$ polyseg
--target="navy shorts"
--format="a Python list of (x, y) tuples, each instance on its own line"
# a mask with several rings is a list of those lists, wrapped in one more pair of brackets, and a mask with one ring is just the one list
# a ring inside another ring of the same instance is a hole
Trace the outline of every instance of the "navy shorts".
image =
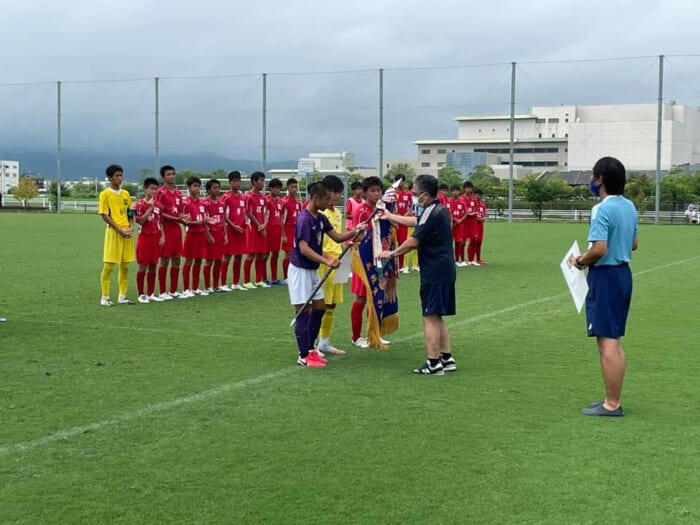
[(448, 283), (444, 284), (423, 284), (420, 288), (420, 293), (422, 313), (423, 316), (434, 315), (444, 316), (455, 315), (456, 311), (455, 286), (454, 283)]
[(601, 266), (593, 266), (589, 268), (588, 279), (589, 290), (586, 299), (586, 307), (587, 329), (588, 336), (597, 336), (616, 339), (624, 336), (626, 323), (630, 307), (632, 291), (632, 275), (628, 263), (614, 266), (609, 265)]

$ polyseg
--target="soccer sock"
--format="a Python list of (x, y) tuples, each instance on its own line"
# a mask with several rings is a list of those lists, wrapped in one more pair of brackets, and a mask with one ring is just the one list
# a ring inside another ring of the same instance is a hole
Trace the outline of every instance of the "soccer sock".
[(311, 311), (309, 325), (309, 347), (312, 347), (315, 341), (318, 336), (319, 332), (325, 312), (325, 308), (323, 309), (312, 309)]
[(201, 263), (195, 263), (192, 267), (192, 286), (194, 290), (198, 289), (199, 287), (200, 281), (201, 267)]
[[(251, 277), (251, 268), (253, 263), (253, 259), (249, 257), (247, 257), (244, 264), (244, 283), (248, 283), (252, 282)], [(234, 272), (235, 270), (235, 262), (234, 264)]]
[[(228, 273), (230, 262), (230, 260), (223, 260), (222, 262), (221, 260), (220, 277), (220, 281), (223, 285), (227, 284)], [(234, 284), (236, 284), (235, 281)]]
[(137, 287), (137, 291), (139, 296), (144, 294), (144, 285), (146, 274), (147, 273), (143, 270), (138, 270), (137, 273), (136, 277)]
[(128, 288), (128, 273), (129, 263), (123, 262), (119, 264), (118, 276), (119, 296), (126, 296)]
[(266, 258), (256, 258), (255, 262), (256, 282), (261, 282), (266, 280)]
[(295, 334), (297, 342), (299, 354), (302, 358), (307, 358), (310, 348), (308, 344), (310, 313), (306, 310), (299, 313), (297, 319), (295, 326)]
[(183, 267), (183, 286), (184, 290), (189, 290), (190, 286), (191, 264), (185, 264)]
[(476, 245), (475, 250), (476, 261), (479, 262), (481, 261), (481, 248), (482, 244), (481, 241), (476, 241)]
[(470, 242), (467, 249), (467, 253), (468, 261), (472, 262), (474, 258), (474, 241), (470, 241)]
[(434, 368), (435, 367), (440, 363), (440, 362), (439, 358), (429, 358), (430, 366)]
[(321, 324), (319, 335), (322, 338), (329, 338), (332, 330), (334, 319), (335, 309), (326, 309)]
[(153, 271), (148, 271), (146, 275), (147, 285), (147, 294), (148, 296), (152, 296), (154, 294), (155, 290), (156, 273), (154, 269)]
[(460, 258), (461, 256), (461, 261), (465, 261), (465, 257), (466, 243), (462, 243), (461, 246), (461, 251)]
[(352, 336), (352, 340), (355, 341), (361, 337), (363, 318), (364, 303), (354, 301), (351, 308), (351, 318)]
[[(240, 284), (240, 275), (241, 271), (242, 259), (240, 258), (234, 258), (233, 263), (233, 284)], [(249, 282), (249, 280), (245, 281), (243, 282)]]
[(211, 280), (212, 276), (211, 275), (212, 266), (210, 264), (206, 263), (203, 268), (204, 272), (204, 277), (205, 289), (209, 289), (211, 286)]
[(110, 291), (110, 278), (114, 267), (114, 263), (104, 263), (103, 269), (101, 275), (101, 281), (102, 297), (109, 297)]
[(213, 284), (214, 288), (218, 288), (222, 282), (220, 278), (221, 276), (221, 271), (222, 261), (218, 260), (214, 262), (213, 269)]
[(290, 261), (289, 257), (285, 256), (282, 262), (283, 274), (284, 279), (286, 280), (288, 276), (288, 270), (290, 262)]
[(167, 271), (168, 267), (161, 265), (158, 269), (158, 273), (159, 287), (160, 293), (167, 293), (166, 283), (167, 275)]
[(451, 358), (452, 357), (451, 352), (441, 352), (441, 358), (445, 360), (447, 360)]
[(178, 287), (179, 275), (180, 270), (179, 267), (175, 267), (171, 266), (170, 271), (170, 292), (171, 294), (176, 292)]
[(279, 253), (277, 252), (271, 255), (270, 260), (270, 270), (271, 280), (274, 281), (278, 280), (278, 271), (279, 257)]

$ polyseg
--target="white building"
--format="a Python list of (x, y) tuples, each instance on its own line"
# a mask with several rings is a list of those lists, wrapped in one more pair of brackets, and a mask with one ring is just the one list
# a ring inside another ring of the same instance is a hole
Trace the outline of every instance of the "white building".
[[(611, 155), (619, 158), (629, 170), (643, 170), (654, 169), (656, 165), (657, 121), (657, 104), (625, 104), (621, 105), (532, 107), (532, 113), (515, 116), (514, 143), (514, 164), (539, 172), (556, 168), (577, 170), (590, 169), (601, 156)], [(489, 155), (489, 165), (494, 160), (490, 155), (498, 155), (495, 165), (509, 165), (510, 115), (456, 117), (458, 128), (457, 139), (416, 141), (421, 172), (437, 175), (439, 168), (460, 160), (467, 164), (475, 158), (473, 154), (484, 153)], [(672, 103), (663, 104), (661, 168), (668, 169), (674, 165), (700, 163), (700, 110)]]
[(19, 161), (8, 160), (0, 158), (0, 193), (4, 194), (8, 194), (10, 190), (19, 184), (20, 170)]
[(340, 170), (356, 166), (355, 161), (355, 154), (348, 152), (339, 152), (337, 153), (310, 153), (307, 158), (298, 159), (301, 162), (312, 162), (315, 166), (315, 171)]

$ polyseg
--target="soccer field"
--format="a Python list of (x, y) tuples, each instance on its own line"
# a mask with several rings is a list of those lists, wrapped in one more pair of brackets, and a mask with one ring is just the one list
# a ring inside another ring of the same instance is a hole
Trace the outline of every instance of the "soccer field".
[[(559, 261), (574, 239), (585, 246), (586, 224), (487, 224), (483, 255), (490, 265), (458, 269), (458, 315), (448, 321), (458, 372), (440, 377), (418, 377), (409, 372), (425, 359), (418, 296), (418, 274), (400, 276), (399, 289), (401, 325), (388, 352), (350, 347), (349, 290), (337, 313), (333, 341), (349, 354), (330, 358), (326, 369), (303, 369), (294, 364), (296, 348), (286, 287), (277, 287), (146, 305), (99, 307), (103, 223), (97, 216), (0, 213), (0, 314), (10, 319), (0, 327), (0, 523), (533, 523), (696, 523), (700, 521), (700, 411), (698, 300), (700, 296), (700, 227), (640, 226), (640, 250), (633, 255), (635, 286), (627, 336), (628, 374), (623, 394), (624, 418), (588, 418), (579, 410), (603, 395), (595, 342), (586, 338), (584, 317), (576, 314), (559, 269)], [(132, 265), (130, 298), (136, 298)]]

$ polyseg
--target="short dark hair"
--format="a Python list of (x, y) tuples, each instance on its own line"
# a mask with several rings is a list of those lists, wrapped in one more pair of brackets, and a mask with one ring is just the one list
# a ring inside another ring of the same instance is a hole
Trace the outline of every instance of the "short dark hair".
[(118, 172), (121, 172), (123, 175), (123, 169), (120, 165), (116, 164), (112, 164), (107, 167), (105, 171), (108, 178), (110, 178)]
[(277, 178), (272, 178), (269, 182), (268, 184), (268, 188), (273, 188), (277, 187), (278, 188), (282, 188), (283, 184), (281, 180)]
[(292, 178), (287, 179), (286, 184), (286, 186), (288, 189), (290, 185), (293, 184), (297, 184), (298, 186), (298, 182), (297, 179), (296, 179), (292, 177)]
[(447, 190), (449, 189), (447, 184), (445, 183), (439, 183), (438, 188), (440, 190)]
[(228, 178), (229, 182), (233, 180), (241, 180), (242, 176), (240, 171), (236, 170), (235, 170), (228, 173)]
[(321, 197), (325, 197), (328, 192), (328, 187), (324, 183), (319, 181), (320, 182), (315, 182), (309, 185), (309, 198), (312, 199), (317, 196)]
[[(431, 175), (424, 174), (417, 176), (414, 180), (414, 184), (422, 194), (424, 192), (429, 194), (433, 198), (437, 197), (438, 189), (438, 183), (437, 178)], [(443, 186), (448, 187), (444, 184), (440, 185)]]
[(211, 190), (212, 186), (216, 184), (217, 185), (221, 186), (220, 181), (217, 179), (211, 179), (207, 181), (205, 185), (205, 189), (208, 191)]
[(261, 179), (265, 180), (265, 175), (264, 173), (259, 171), (254, 171), (250, 176), (250, 180), (251, 182), (255, 182)]
[(407, 185), (407, 189), (410, 190), (413, 188), (413, 182), (409, 182)]
[(355, 182), (352, 182), (350, 187), (352, 191), (353, 191), (359, 188), (362, 188), (362, 183), (358, 181), (353, 181)]
[(474, 191), (475, 194), (479, 195), (483, 195), (483, 191), (479, 188), (476, 188)]
[(308, 184), (307, 189), (307, 193), (310, 199), (310, 197), (311, 193), (313, 189), (313, 187), (319, 182), (312, 182)]
[(384, 187), (382, 181), (376, 176), (371, 176), (364, 179), (362, 183), (362, 187), (365, 192), (369, 190), (370, 188), (375, 187), (380, 187), (383, 191)]
[(169, 165), (163, 165), (159, 170), (161, 178), (164, 177), (166, 172), (169, 171), (175, 171), (175, 169), (173, 166)]
[(463, 185), (463, 187), (464, 189), (469, 188), (473, 189), (474, 187), (472, 182), (470, 181), (465, 181)]
[(143, 182), (143, 188), (145, 189), (152, 185), (157, 186), (159, 185), (158, 180), (153, 177), (147, 177)]
[(199, 177), (195, 176), (189, 176), (186, 181), (186, 185), (189, 187), (194, 184), (196, 183), (200, 185), (201, 187), (201, 180)]
[(459, 185), (458, 184), (454, 184), (450, 187), (450, 191), (456, 191), (454, 190), (460, 191), (461, 189)]
[(399, 173), (394, 176), (394, 181), (397, 181), (401, 179), (404, 181), (406, 181), (406, 176), (403, 174)]
[(340, 178), (334, 175), (328, 175), (323, 178), (321, 182), (328, 188), (328, 190), (332, 191), (342, 192), (344, 188), (344, 184)]
[(597, 161), (593, 168), (593, 177), (597, 179), (602, 177), (602, 181), (605, 186), (606, 193), (613, 195), (623, 195), (626, 182), (626, 171), (622, 162), (615, 158), (607, 156), (602, 158)]

